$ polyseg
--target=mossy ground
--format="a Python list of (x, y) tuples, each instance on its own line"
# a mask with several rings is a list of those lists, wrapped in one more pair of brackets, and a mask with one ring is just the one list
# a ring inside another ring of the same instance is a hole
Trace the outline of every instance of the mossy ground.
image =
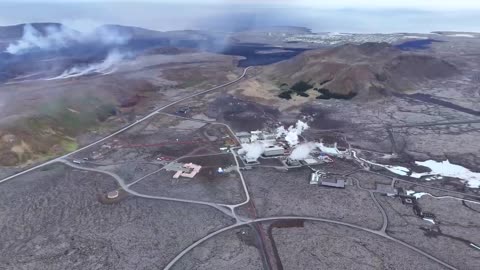
[(0, 134), (12, 134), (16, 140), (10, 142), (0, 141), (0, 166), (18, 166), (52, 158), (56, 156), (75, 151), (79, 146), (75, 138), (82, 133), (98, 129), (108, 118), (117, 114), (116, 106), (112, 103), (104, 102), (97, 98), (90, 97), (86, 97), (81, 100), (76, 100), (74, 104), (62, 98), (44, 105), (39, 109), (39, 114), (19, 119), (14, 125), (0, 129)]

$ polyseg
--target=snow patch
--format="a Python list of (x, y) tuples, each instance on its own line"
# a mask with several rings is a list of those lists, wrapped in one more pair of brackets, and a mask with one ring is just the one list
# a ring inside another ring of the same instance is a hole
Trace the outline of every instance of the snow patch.
[(429, 218), (423, 218), (423, 220), (427, 221), (433, 224), (436, 224), (434, 220)]
[[(415, 164), (422, 166), (430, 168), (430, 172), (420, 173), (413, 172), (408, 168), (400, 166), (388, 165), (381, 164), (357, 157), (356, 152), (352, 151), (354, 158), (358, 160), (369, 164), (377, 166), (382, 167), (395, 174), (403, 176), (407, 176), (419, 179), (423, 177), (427, 181), (443, 179), (443, 177), (447, 177), (458, 178), (470, 188), (480, 188), (480, 173), (471, 171), (464, 167), (456, 164), (452, 164), (449, 160), (441, 161), (429, 160), (421, 162), (422, 161), (416, 161)], [(334, 151), (329, 149), (325, 149), (328, 151)]]
[(421, 198), (422, 196), (426, 195), (430, 195), (429, 193), (423, 192), (418, 192), (411, 190), (406, 190), (406, 193), (407, 195), (415, 197), (417, 200)]
[(475, 188), (480, 188), (480, 173), (473, 172), (466, 168), (462, 166), (455, 164), (450, 163), (449, 160), (442, 161), (438, 162), (433, 160), (428, 160), (423, 162), (415, 161), (416, 164), (421, 166), (428, 167), (431, 171), (427, 173), (415, 173), (416, 178), (421, 178), (419, 177), (425, 176), (434, 177), (430, 179), (439, 179), (439, 177), (449, 177), (462, 179), (463, 182), (466, 182), (468, 187)]
[(375, 162), (369, 161), (362, 158), (357, 158), (356, 154), (355, 152), (354, 157), (360, 160), (369, 164), (385, 168), (386, 169), (395, 174), (399, 175), (406, 176), (410, 173), (410, 169), (406, 168), (407, 167), (388, 165), (380, 164)]

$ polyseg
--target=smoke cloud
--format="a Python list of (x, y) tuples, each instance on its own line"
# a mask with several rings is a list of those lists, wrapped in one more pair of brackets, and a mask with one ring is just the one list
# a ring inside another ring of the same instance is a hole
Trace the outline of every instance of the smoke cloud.
[(83, 32), (77, 31), (62, 25), (56, 26), (52, 25), (45, 27), (43, 32), (38, 30), (28, 23), (24, 27), (23, 35), (21, 39), (10, 44), (5, 51), (8, 53), (16, 55), (23, 54), (36, 50), (47, 51), (62, 49), (73, 45), (85, 43), (95, 43), (103, 45), (121, 45), (126, 43), (130, 40), (130, 36), (108, 27), (97, 27), (89, 31)]
[(309, 128), (308, 124), (299, 120), (298, 120), (295, 126), (291, 126), (287, 129), (283, 126), (278, 127), (276, 130), (276, 137), (279, 138), (285, 135), (285, 139), (290, 146), (292, 147), (298, 145), (299, 141), (299, 137), (303, 132)]
[(292, 152), (289, 157), (290, 159), (297, 160), (302, 160), (306, 159), (313, 150), (317, 148), (317, 146), (313, 143), (305, 143), (297, 146)]
[(238, 154), (245, 155), (247, 158), (256, 160), (264, 153), (265, 149), (264, 145), (262, 143), (258, 142), (254, 142), (252, 143), (248, 143), (240, 145), (243, 147), (239, 150), (238, 149)]
[(60, 75), (56, 77), (48, 79), (46, 80), (52, 80), (63, 79), (101, 73), (99, 74), (106, 75), (115, 72), (118, 64), (129, 56), (128, 54), (122, 53), (117, 50), (112, 50), (103, 61), (99, 63), (95, 63), (87, 65), (79, 66), (75, 66), (65, 71)]

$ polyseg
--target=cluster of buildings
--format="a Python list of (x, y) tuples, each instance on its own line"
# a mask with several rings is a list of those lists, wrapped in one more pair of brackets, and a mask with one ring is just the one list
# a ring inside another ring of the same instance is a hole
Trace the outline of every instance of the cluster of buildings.
[(285, 156), (288, 152), (289, 147), (287, 143), (283, 141), (277, 139), (276, 134), (264, 131), (255, 130), (257, 131), (245, 132), (240, 132), (236, 133), (236, 137), (237, 137), (241, 144), (248, 144), (257, 143), (251, 146), (259, 149), (251, 149), (259, 154), (251, 155), (245, 154), (241, 156), (244, 162), (248, 164), (258, 164), (258, 158), (260, 155), (267, 158)]
[(402, 35), (398, 34), (363, 34), (341, 33), (318, 33), (316, 34), (308, 34), (291, 36), (284, 39), (288, 42), (305, 42), (331, 46), (335, 45), (340, 45), (349, 43), (352, 44), (360, 44), (368, 42), (381, 42), (394, 43), (401, 39), (406, 38)]
[(306, 158), (299, 160), (288, 157), (286, 159), (282, 160), (282, 162), (285, 166), (289, 168), (293, 168), (305, 166), (319, 165), (321, 164), (330, 163), (334, 162), (333, 159), (328, 156), (324, 154), (312, 153), (312, 154), (307, 156)]
[(338, 188), (345, 188), (346, 183), (345, 180), (341, 179), (333, 179), (327, 178), (327, 174), (321, 171), (316, 171), (310, 174), (310, 184), (313, 185), (318, 185), (327, 187)]
[(188, 178), (193, 178), (199, 173), (202, 168), (202, 166), (196, 164), (190, 163), (184, 163), (172, 162), (165, 165), (165, 169), (168, 171), (175, 171), (175, 173), (173, 176), (174, 179), (177, 179), (181, 177)]
[[(236, 136), (242, 145), (243, 144), (252, 143), (257, 142), (262, 144), (265, 148), (269, 148), (271, 150), (263, 152), (265, 156), (273, 156), (281, 154), (284, 154), (285, 148), (289, 146), (284, 142), (277, 140), (277, 135), (273, 133), (265, 131), (256, 130), (249, 132), (240, 132), (236, 133)], [(283, 152), (279, 150), (282, 148)]]
[(191, 163), (186, 163), (188, 164), (183, 164), (183, 165), (173, 176), (174, 179), (177, 179), (181, 177), (190, 178), (194, 178), (200, 171), (202, 167), (202, 166)]
[(305, 166), (316, 165), (334, 162), (331, 156), (344, 159), (350, 159), (352, 155), (348, 145), (340, 144), (336, 142), (313, 142), (307, 143), (311, 146), (306, 147), (304, 154), (301, 154), (301, 158), (296, 157), (293, 153), (298, 150), (297, 147), (302, 147), (298, 145), (292, 148), (284, 137), (271, 132), (258, 130), (249, 132), (237, 132), (236, 136), (242, 145), (247, 145), (245, 151), (238, 151), (240, 157), (246, 165), (260, 165), (259, 158), (265, 159), (274, 158), (280, 159), (284, 166), (288, 168), (292, 168)]

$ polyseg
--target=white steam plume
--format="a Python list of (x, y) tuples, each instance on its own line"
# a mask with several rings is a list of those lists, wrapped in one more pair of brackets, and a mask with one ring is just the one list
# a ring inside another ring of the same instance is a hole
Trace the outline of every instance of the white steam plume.
[(299, 141), (299, 140), (298, 136), (302, 134), (303, 132), (309, 128), (308, 124), (299, 120), (298, 120), (295, 126), (291, 126), (287, 129), (284, 128), (286, 127), (281, 126), (276, 129), (277, 138), (279, 138), (285, 135), (285, 139), (291, 147), (294, 146), (298, 145)]
[(243, 147), (239, 150), (238, 149), (238, 154), (245, 155), (247, 158), (256, 160), (264, 153), (265, 149), (264, 145), (262, 143), (258, 142), (254, 142), (252, 143), (248, 143), (240, 145)]
[(306, 159), (309, 155), (316, 147), (317, 146), (313, 143), (305, 143), (297, 146), (292, 152), (289, 157), (290, 159), (297, 160), (302, 160)]
[(42, 51), (56, 50), (68, 47), (75, 44), (92, 42), (104, 45), (121, 45), (126, 43), (130, 38), (129, 36), (107, 27), (99, 27), (87, 32), (80, 32), (64, 26), (56, 26), (52, 25), (45, 28), (44, 33), (39, 31), (29, 24), (25, 24), (23, 34), (21, 39), (8, 45), (5, 51), (11, 54), (22, 54), (27, 53), (33, 50), (44, 50)]
[(56, 77), (48, 79), (47, 80), (67, 79), (68, 78), (83, 76), (93, 74), (99, 73), (105, 75), (112, 73), (116, 70), (116, 66), (123, 60), (129, 56), (116, 50), (112, 50), (108, 55), (103, 61), (99, 63), (95, 63), (87, 65), (79, 66), (75, 66), (65, 71), (60, 75)]

